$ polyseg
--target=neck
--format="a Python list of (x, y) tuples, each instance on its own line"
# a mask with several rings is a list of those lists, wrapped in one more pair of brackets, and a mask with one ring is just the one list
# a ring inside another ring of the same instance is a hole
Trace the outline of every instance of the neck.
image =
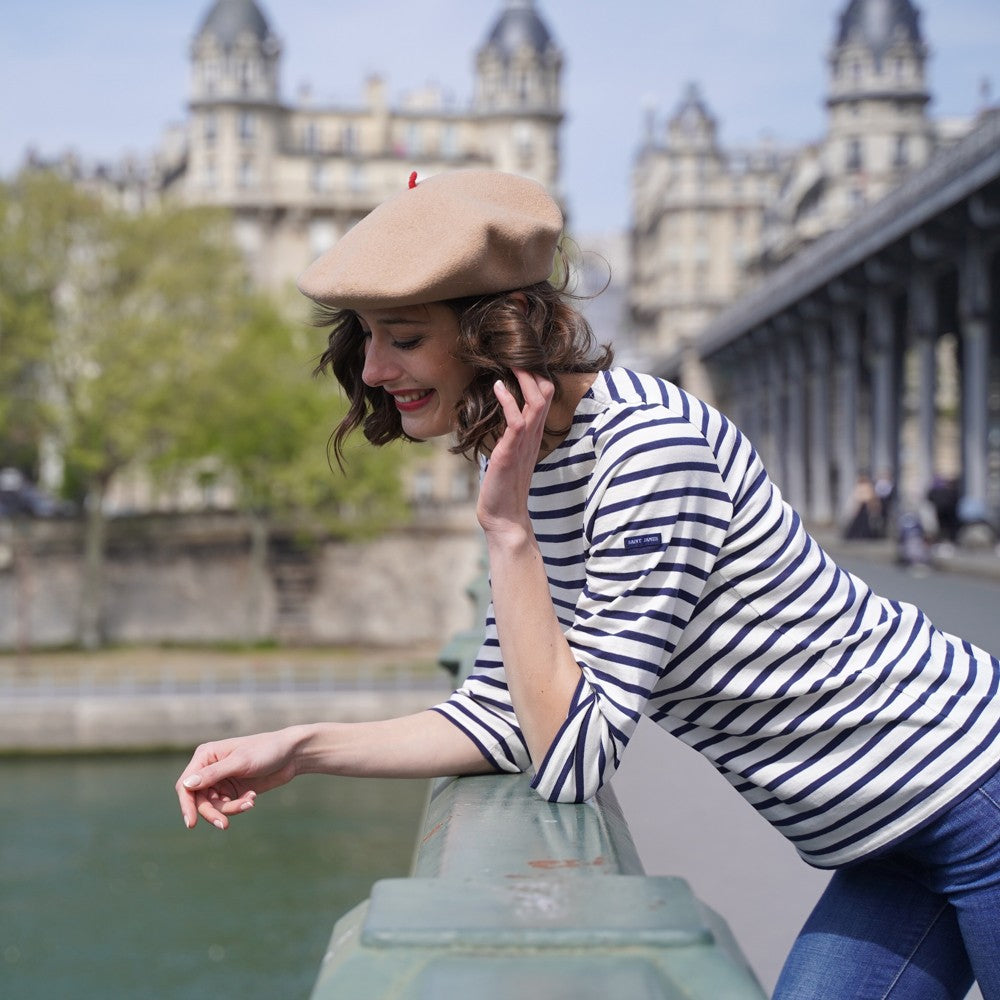
[(557, 376), (556, 380), (558, 388), (557, 398), (552, 403), (545, 425), (558, 433), (545, 433), (539, 453), (539, 460), (548, 456), (566, 437), (572, 424), (573, 417), (580, 401), (598, 376), (594, 373), (570, 373)]

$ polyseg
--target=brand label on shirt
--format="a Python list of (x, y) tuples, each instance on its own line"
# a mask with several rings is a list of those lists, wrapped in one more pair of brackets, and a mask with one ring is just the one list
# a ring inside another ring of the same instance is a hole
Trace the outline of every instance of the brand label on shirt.
[(657, 533), (625, 537), (624, 546), (627, 553), (641, 552), (655, 550), (661, 546), (661, 535)]

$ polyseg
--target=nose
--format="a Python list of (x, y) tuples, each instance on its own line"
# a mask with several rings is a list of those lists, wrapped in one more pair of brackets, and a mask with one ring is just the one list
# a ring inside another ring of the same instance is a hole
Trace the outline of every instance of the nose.
[(365, 342), (362, 376), (363, 382), (370, 387), (377, 387), (391, 381), (398, 372), (398, 366), (392, 362), (388, 348), (374, 335), (370, 335)]

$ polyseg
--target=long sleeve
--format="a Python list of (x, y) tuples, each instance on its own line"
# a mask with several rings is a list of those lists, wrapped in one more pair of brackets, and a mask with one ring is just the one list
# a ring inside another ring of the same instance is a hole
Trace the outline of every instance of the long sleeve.
[[(583, 444), (538, 470), (531, 497), (532, 521), (545, 562), (554, 606), (582, 674), (566, 719), (543, 762), (535, 762), (534, 787), (549, 800), (580, 801), (590, 797), (615, 770), (653, 687), (657, 684), (705, 584), (727, 528), (732, 508), (709, 445), (689, 420), (658, 407), (624, 410), (602, 426), (591, 426)], [(475, 674), (440, 710), (468, 734), (497, 768), (507, 771), (531, 767), (510, 703), (491, 616)]]

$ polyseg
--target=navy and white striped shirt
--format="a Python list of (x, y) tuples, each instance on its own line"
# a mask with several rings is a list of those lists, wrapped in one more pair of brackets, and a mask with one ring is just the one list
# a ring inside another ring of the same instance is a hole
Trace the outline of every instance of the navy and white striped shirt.
[[(529, 506), (556, 613), (583, 673), (567, 719), (534, 776), (534, 788), (551, 800), (584, 801), (613, 773), (642, 714), (705, 755), (733, 786), (815, 866), (836, 867), (886, 847), (968, 792), (1000, 765), (1000, 663), (980, 649), (936, 629), (917, 608), (880, 598), (865, 583), (837, 567), (814, 541), (772, 484), (751, 444), (723, 415), (667, 382), (621, 369), (600, 373), (577, 409), (569, 435), (534, 471)], [(508, 695), (492, 607), (474, 675), (438, 710), (463, 730), (498, 770), (518, 771), (533, 767)]]

